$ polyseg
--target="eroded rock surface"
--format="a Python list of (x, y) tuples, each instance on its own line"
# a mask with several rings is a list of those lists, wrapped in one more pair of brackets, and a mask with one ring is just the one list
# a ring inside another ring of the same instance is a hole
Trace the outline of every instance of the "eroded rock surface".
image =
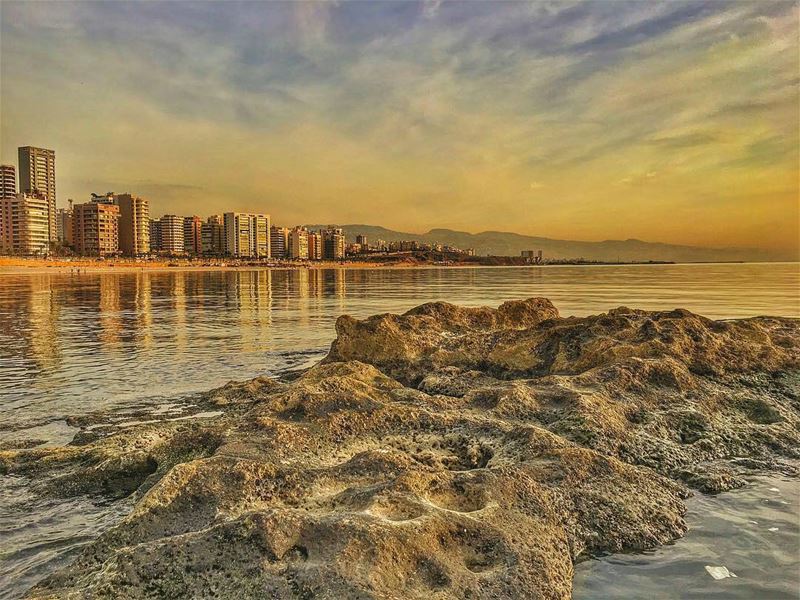
[(752, 470), (791, 469), (783, 460), (800, 456), (800, 326), (796, 320), (769, 318), (719, 322), (681, 310), (654, 313), (622, 308), (588, 318), (560, 318), (549, 300), (535, 299), (473, 310), (442, 303), (424, 305), (403, 315), (383, 315), (360, 321), (342, 316), (337, 323), (337, 337), (326, 360), (289, 384), (262, 379), (227, 386), (207, 395), (206, 402), (226, 412), (211, 422), (149, 424), (80, 446), (0, 452), (0, 467), (6, 472), (36, 476), (44, 493), (140, 495), (132, 514), (93, 543), (70, 567), (49, 577), (29, 592), (32, 598), (92, 597), (137, 598), (188, 597), (254, 598), (569, 598), (573, 563), (585, 554), (646, 549), (675, 539), (685, 532), (683, 500), (692, 488), (717, 493), (743, 484), (742, 476)]

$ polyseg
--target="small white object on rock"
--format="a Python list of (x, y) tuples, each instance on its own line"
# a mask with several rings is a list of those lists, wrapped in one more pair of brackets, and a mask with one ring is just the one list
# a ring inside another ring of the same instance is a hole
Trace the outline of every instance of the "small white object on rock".
[(780, 489), (775, 487), (773, 487), (769, 489), (769, 491), (774, 492), (780, 492)]
[(757, 521), (753, 520), (749, 520), (748, 523), (757, 525), (758, 523)]
[(767, 530), (771, 532), (777, 531), (780, 529), (777, 527), (772, 527)]

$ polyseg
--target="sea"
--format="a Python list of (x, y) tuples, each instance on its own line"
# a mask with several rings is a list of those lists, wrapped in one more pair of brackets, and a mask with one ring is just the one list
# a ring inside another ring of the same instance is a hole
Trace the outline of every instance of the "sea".
[[(141, 420), (143, 414), (175, 417), (190, 411), (192, 396), (232, 381), (240, 381), (263, 375), (279, 377), (301, 371), (323, 358), (335, 336), (334, 321), (344, 313), (358, 318), (385, 312), (402, 312), (425, 302), (444, 301), (470, 306), (496, 306), (505, 301), (539, 296), (549, 298), (564, 316), (597, 314), (619, 306), (656, 310), (684, 308), (717, 320), (767, 315), (800, 318), (800, 266), (796, 263), (728, 263), (579, 266), (323, 269), (184, 270), (65, 273), (0, 271), (0, 448), (24, 440), (30, 445), (63, 445), (73, 439), (80, 417), (101, 413), (119, 424)], [(746, 488), (714, 497), (698, 495), (688, 501), (690, 532), (678, 542), (647, 553), (598, 557), (576, 564), (574, 598), (798, 598), (800, 579), (800, 484), (791, 478), (755, 477)], [(110, 503), (82, 498), (58, 501), (37, 497), (24, 477), (0, 476), (0, 599), (15, 598), (54, 569), (67, 565), (83, 547), (130, 510), (130, 501)], [(715, 579), (706, 567), (724, 567), (737, 576)]]

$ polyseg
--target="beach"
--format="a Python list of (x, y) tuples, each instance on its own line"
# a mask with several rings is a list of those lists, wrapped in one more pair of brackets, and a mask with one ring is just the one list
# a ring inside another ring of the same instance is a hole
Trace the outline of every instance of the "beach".
[(229, 271), (263, 269), (282, 269), (286, 270), (350, 268), (354, 269), (375, 268), (417, 268), (434, 266), (428, 263), (401, 260), (397, 261), (280, 261), (244, 261), (217, 259), (212, 260), (170, 259), (142, 260), (118, 258), (102, 260), (84, 257), (47, 259), (43, 258), (0, 257), (0, 273), (58, 273), (67, 274), (80, 272), (105, 273), (176, 271)]

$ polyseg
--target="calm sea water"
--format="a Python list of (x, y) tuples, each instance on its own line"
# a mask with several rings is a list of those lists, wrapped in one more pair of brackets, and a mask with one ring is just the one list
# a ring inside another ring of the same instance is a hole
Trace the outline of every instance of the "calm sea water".
[[(334, 321), (341, 313), (361, 317), (377, 313), (404, 311), (424, 302), (443, 300), (465, 305), (497, 305), (506, 300), (540, 296), (550, 297), (564, 316), (595, 314), (621, 305), (649, 309), (687, 308), (715, 319), (769, 315), (800, 317), (800, 267), (796, 264), (711, 264), (580, 267), (324, 270), (179, 271), (106, 274), (46, 274), (0, 273), (0, 443), (31, 438), (46, 444), (66, 444), (76, 431), (65, 419), (100, 411), (115, 414), (152, 409), (157, 412), (183, 398), (228, 382), (307, 367), (323, 356), (334, 337)], [(89, 506), (85, 500), (58, 504), (27, 497), (26, 481), (7, 477), (0, 480), (0, 597), (14, 597), (50, 569), (67, 561), (73, 553), (116, 518), (122, 507)], [(617, 577), (607, 577), (610, 593)], [(798, 551), (796, 529), (792, 538)]]

